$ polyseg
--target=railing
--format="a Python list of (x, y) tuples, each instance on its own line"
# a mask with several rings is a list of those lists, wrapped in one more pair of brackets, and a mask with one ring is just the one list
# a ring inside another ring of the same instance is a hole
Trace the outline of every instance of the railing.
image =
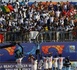
[[(58, 41), (77, 41), (77, 31), (44, 31), (46, 32), (42, 31), (44, 32), (39, 32), (39, 33), (35, 40), (37, 42), (45, 42)], [(0, 32), (0, 34), (3, 34), (4, 36), (4, 42), (29, 42), (30, 36), (29, 38), (30, 35), (29, 34), (31, 33), (27, 32), (22, 33), (24, 32)]]

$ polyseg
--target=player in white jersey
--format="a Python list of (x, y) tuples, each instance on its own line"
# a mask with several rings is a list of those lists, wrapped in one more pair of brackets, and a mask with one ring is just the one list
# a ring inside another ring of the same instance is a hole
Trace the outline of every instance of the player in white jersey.
[(52, 58), (53, 58), (51, 54), (49, 54), (48, 59), (48, 70), (52, 70)]
[(38, 70), (42, 70), (43, 66), (43, 60), (41, 56), (40, 59), (38, 63)]
[(64, 57), (61, 56), (61, 53), (59, 56), (59, 70), (62, 70), (63, 66), (63, 61)]
[(54, 61), (54, 70), (58, 70), (58, 59), (59, 59), (55, 54)]
[(30, 54), (28, 59), (31, 63), (31, 69), (33, 69), (33, 66), (35, 57), (31, 54)]
[(43, 57), (44, 61), (43, 67), (44, 65), (44, 70), (48, 70), (48, 57)]
[(21, 57), (21, 58), (16, 59), (17, 65), (18, 70), (22, 70), (22, 59), (25, 57)]
[(34, 59), (32, 65), (32, 69), (30, 70), (37, 70), (37, 62), (38, 64), (37, 59)]
[(29, 58), (29, 60), (31, 63), (31, 70), (37, 70), (37, 63), (38, 63), (34, 56), (30, 54), (28, 60)]

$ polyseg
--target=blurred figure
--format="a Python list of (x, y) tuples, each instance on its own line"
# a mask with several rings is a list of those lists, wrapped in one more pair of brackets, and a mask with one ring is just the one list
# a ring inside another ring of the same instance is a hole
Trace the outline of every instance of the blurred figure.
[(58, 70), (58, 61), (59, 57), (56, 55), (55, 54), (54, 61), (54, 70)]
[(52, 53), (47, 54), (49, 55), (48, 58), (48, 70), (52, 70), (52, 64), (53, 60), (52, 62), (53, 58)]
[(42, 56), (40, 56), (40, 60), (38, 62), (38, 70), (42, 70), (43, 68), (43, 61)]
[(71, 64), (69, 58), (69, 56), (65, 58), (64, 63), (65, 70), (72, 70), (70, 68)]
[(34, 59), (33, 66), (32, 64), (32, 69), (30, 70), (37, 70), (37, 63), (38, 65), (37, 59)]
[(44, 56), (46, 57), (43, 57), (44, 61), (43, 67), (44, 65), (44, 70), (48, 70), (48, 57)]
[(63, 63), (64, 57), (62, 57), (61, 53), (59, 56), (59, 70), (62, 70), (63, 68)]
[(29, 58), (29, 60), (31, 63), (31, 70), (37, 70), (37, 63), (38, 63), (36, 58), (31, 54), (30, 53), (28, 60)]
[(22, 70), (23, 66), (22, 65), (22, 61), (24, 57), (21, 57), (16, 59), (17, 65), (18, 70)]

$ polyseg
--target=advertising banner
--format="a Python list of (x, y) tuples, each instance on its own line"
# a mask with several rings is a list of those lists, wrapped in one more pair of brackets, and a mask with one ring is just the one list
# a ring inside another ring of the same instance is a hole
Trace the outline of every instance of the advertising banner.
[[(27, 60), (29, 55), (30, 54), (31, 54), (35, 56), (36, 54), (36, 50), (39, 49), (42, 56), (48, 56), (48, 53), (51, 52), (54, 58), (55, 55), (59, 56), (57, 55), (62, 54), (62, 56), (66, 57), (69, 56), (70, 58), (70, 60), (75, 60), (73, 61), (77, 60), (77, 42), (42, 42), (44, 43), (40, 43), (38, 46), (36, 43), (21, 43), (19, 44), (21, 45), (16, 44), (15, 46), (11, 46), (7, 48), (0, 49), (0, 62), (6, 62), (15, 61), (16, 59), (15, 55), (16, 55), (15, 51), (17, 50), (21, 50), (19, 51), (22, 52), (22, 49), (23, 47), (23, 53), (26, 57), (22, 60), (25, 62), (29, 60)], [(21, 49), (20, 45), (22, 46), (22, 47)]]

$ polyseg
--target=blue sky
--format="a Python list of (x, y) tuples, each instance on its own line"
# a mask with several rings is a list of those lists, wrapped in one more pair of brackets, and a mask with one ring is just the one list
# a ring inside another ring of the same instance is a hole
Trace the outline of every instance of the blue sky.
[[(49, 0), (30, 0), (31, 2), (36, 1), (51, 1)], [(51, 0), (55, 2), (62, 1), (67, 1), (67, 0)], [(77, 0), (69, 0), (68, 1), (77, 2)], [(7, 1), (8, 3), (8, 0), (1, 0), (3, 1)], [(16, 0), (12, 0), (10, 1), (14, 1)], [(23, 0), (18, 0), (21, 1)]]

